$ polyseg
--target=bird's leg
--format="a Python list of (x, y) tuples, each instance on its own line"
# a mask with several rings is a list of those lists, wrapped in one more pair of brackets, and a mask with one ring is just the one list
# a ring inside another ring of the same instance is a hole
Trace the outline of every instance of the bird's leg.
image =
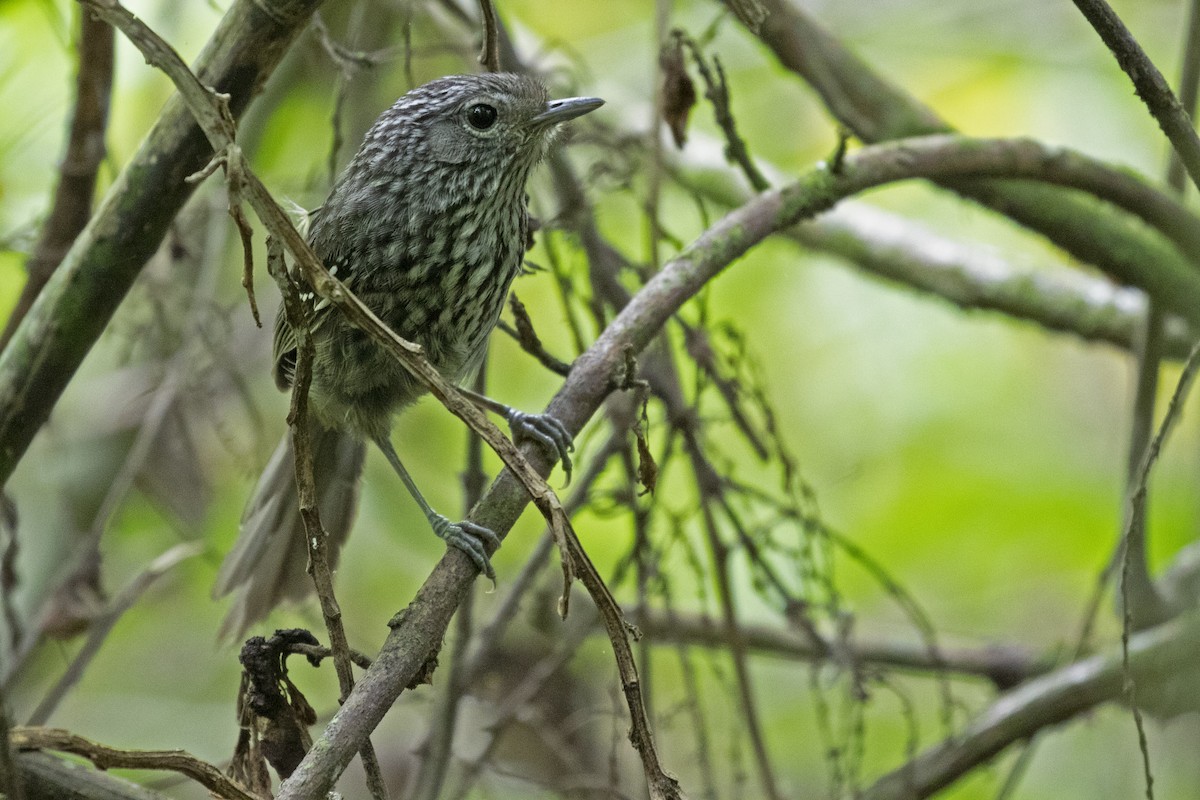
[(477, 405), (501, 416), (507, 421), (514, 439), (518, 443), (527, 440), (539, 442), (548, 454), (561, 460), (563, 469), (569, 482), (573, 465), (569, 454), (574, 450), (573, 438), (563, 424), (556, 418), (548, 414), (531, 414), (520, 411), (479, 393), (463, 388), (459, 390)]
[(467, 521), (455, 523), (432, 509), (401, 462), (387, 434), (382, 434), (374, 440), (404, 484), (426, 517), (434, 533), (450, 545), (466, 553), (484, 575), (495, 582), (495, 572), (490, 562), (487, 547), (499, 548), (501, 538), (489, 528)]

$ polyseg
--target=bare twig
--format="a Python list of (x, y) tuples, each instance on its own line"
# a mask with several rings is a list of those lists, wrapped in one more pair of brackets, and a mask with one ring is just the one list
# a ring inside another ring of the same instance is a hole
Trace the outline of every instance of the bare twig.
[(1130, 78), (1137, 93), (1166, 135), (1192, 180), (1193, 184), (1200, 185), (1200, 140), (1187, 111), (1174, 94), (1165, 78), (1138, 43), (1132, 34), (1105, 0), (1074, 0), (1076, 5), (1114, 55), (1118, 63)]
[[(855, 662), (897, 668), (924, 674), (945, 672), (988, 679), (1002, 691), (1049, 671), (1052, 665), (1048, 659), (1038, 658), (1017, 647), (1003, 646), (972, 648), (941, 645), (935, 657), (925, 643), (884, 640), (856, 640), (846, 645), (851, 650), (847, 655)], [(730, 647), (730, 635), (726, 623), (706, 616), (650, 609), (636, 609), (629, 611), (652, 641), (724, 649)], [(831, 657), (830, 649), (813, 640), (811, 636), (771, 626), (739, 622), (738, 628), (746, 646), (758, 654), (820, 662)]]
[(479, 63), (489, 72), (500, 72), (500, 59), (498, 41), (498, 21), (496, 11), (492, 0), (479, 0), (483, 29), (481, 51), (479, 55)]
[(778, 787), (759, 718), (757, 702), (749, 673), (746, 642), (739, 623), (730, 575), (729, 548), (721, 538), (713, 511), (713, 496), (702, 494), (701, 505), (705, 530), (713, 563), (718, 596), (721, 606), (725, 630), (738, 687), (740, 709), (750, 741), (764, 795), (773, 800), (779, 800), (783, 797)]
[[(6, 482), (77, 368), (114, 313), (148, 257), (154, 252), (173, 218), (193, 189), (183, 180), (211, 158), (211, 150), (199, 136), (186, 108), (176, 96), (170, 102), (104, 199), (0, 357), (0, 483)], [(234, 0), (198, 59), (197, 72), (229, 93), (232, 114), (239, 117), (320, 0)]]
[(706, 97), (712, 105), (715, 118), (725, 137), (726, 143), (725, 156), (739, 167), (754, 190), (763, 191), (771, 184), (757, 167), (736, 127), (736, 121), (730, 106), (730, 94), (726, 75), (718, 57), (713, 57), (715, 76), (698, 44), (679, 30), (673, 34), (689, 48), (706, 87)]
[[(328, 535), (321, 523), (316, 498), (310, 425), (308, 414), (308, 400), (313, 354), (313, 345), (309, 329), (308, 313), (297, 288), (288, 275), (282, 249), (273, 238), (268, 241), (268, 267), (281, 292), (288, 321), (297, 338), (297, 356), (294, 371), (291, 409), (289, 415), (294, 448), (297, 492), (309, 557), (309, 569), (319, 600), (332, 652), (342, 700), (353, 690), (354, 680), (350, 650), (334, 590), (328, 550)], [(387, 794), (379, 764), (370, 739), (365, 739), (360, 749), (360, 756), (372, 796), (377, 800), (386, 800)]]
[(0, 336), (0, 351), (4, 348), (39, 294), (90, 217), (97, 174), (106, 152), (105, 138), (113, 76), (114, 40), (112, 27), (82, 12), (79, 45), (79, 60), (75, 86), (75, 105), (65, 152), (50, 212), (27, 264), (28, 279)]
[(569, 374), (570, 364), (562, 361), (547, 351), (537, 334), (525, 306), (514, 292), (509, 295), (509, 306), (515, 322), (514, 328), (501, 321), (499, 328), (516, 340), (523, 350), (533, 356), (544, 366), (551, 371), (563, 377)]
[(69, 690), (78, 682), (116, 623), (123, 615), (155, 581), (185, 559), (195, 556), (203, 550), (197, 543), (183, 543), (173, 547), (158, 557), (110, 602), (102, 615), (93, 621), (88, 631), (87, 639), (64, 673), (49, 691), (29, 717), (28, 724), (34, 726), (44, 725)]
[(30, 727), (14, 727), (9, 734), (12, 747), (23, 750), (50, 750), (75, 754), (83, 757), (101, 769), (122, 768), (174, 771), (186, 775), (220, 797), (230, 800), (262, 800), (228, 777), (217, 767), (182, 750), (124, 750), (100, 744), (62, 729)]

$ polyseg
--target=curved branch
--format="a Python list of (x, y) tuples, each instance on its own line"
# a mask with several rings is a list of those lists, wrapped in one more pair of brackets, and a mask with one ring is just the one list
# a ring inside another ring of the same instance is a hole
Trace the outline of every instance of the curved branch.
[[(830, 208), (844, 197), (882, 184), (911, 178), (1015, 175), (1093, 190), (1115, 203), (1137, 206), (1153, 191), (1137, 180), (1080, 155), (1046, 147), (1028, 140), (980, 140), (940, 136), (866, 148), (846, 158), (837, 174), (823, 164), (786, 188), (765, 192), (721, 219), (660, 270), (634, 297), (588, 350), (575, 361), (569, 377), (546, 409), (576, 435), (612, 390), (623, 387), (621, 379), (629, 354), (641, 352), (677, 310), (715, 276), (764, 238)], [(415, 676), (442, 635), (477, 571), (458, 553), (448, 552), (438, 563), (410, 605), (392, 620), (390, 633), (376, 659), (296, 771), (280, 788), (279, 800), (321, 797), (329, 790), (357, 750)], [(524, 485), (506, 470), (497, 478), (469, 518), (502, 534), (510, 529), (529, 501)], [(1176, 278), (1181, 297), (1200, 308), (1200, 272), (1188, 272)], [(540, 451), (530, 448), (524, 452), (531, 466), (541, 475), (548, 474), (551, 464)], [(1153, 206), (1171, 209), (1168, 215), (1177, 223), (1179, 209), (1157, 197)]]
[[(923, 227), (919, 222), (859, 201), (847, 201), (822, 217), (793, 226), (783, 233), (804, 247), (837, 255), (863, 272), (945, 300), (965, 310), (995, 311), (1011, 319), (1029, 321), (1053, 332), (1069, 333), (1090, 342), (1107, 343), (1129, 351), (1136, 347), (1147, 311), (1146, 294), (1135, 288), (1119, 286), (1107, 279), (1067, 268), (1067, 262), (1036, 264), (1009, 260), (976, 243), (948, 238)], [(753, 196), (716, 155), (692, 153), (670, 166), (677, 178), (690, 190), (731, 208), (746, 202)], [(1164, 356), (1183, 360), (1200, 334), (1176, 315), (1163, 320)], [(767, 169), (773, 183), (781, 183), (779, 170)]]
[[(1040, 233), (1081, 260), (1093, 264), (1123, 282), (1141, 287), (1165, 304), (1170, 304), (1172, 289), (1157, 278), (1160, 270), (1177, 274), (1200, 268), (1200, 251), (1178, 251), (1106, 207), (1051, 187), (997, 180), (942, 178), (937, 183), (995, 210)], [(872, 70), (790, 0), (760, 0), (768, 13), (760, 29), (754, 31), (775, 55), (781, 64), (809, 83), (837, 119), (863, 141), (876, 142), (926, 134), (952, 132), (952, 126), (911, 95)]]

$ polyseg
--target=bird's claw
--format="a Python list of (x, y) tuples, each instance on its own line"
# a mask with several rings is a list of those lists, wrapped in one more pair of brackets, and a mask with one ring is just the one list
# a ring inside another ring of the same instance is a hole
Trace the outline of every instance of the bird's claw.
[(573, 436), (558, 419), (548, 414), (530, 414), (509, 408), (506, 418), (515, 441), (531, 440), (540, 443), (548, 454), (559, 458), (569, 482), (572, 468), (570, 453), (574, 451)]
[(435, 515), (430, 521), (435, 534), (452, 546), (464, 552), (487, 578), (495, 583), (495, 572), (490, 561), (487, 548), (497, 549), (500, 545), (500, 537), (489, 528), (467, 521), (452, 523), (445, 516)]

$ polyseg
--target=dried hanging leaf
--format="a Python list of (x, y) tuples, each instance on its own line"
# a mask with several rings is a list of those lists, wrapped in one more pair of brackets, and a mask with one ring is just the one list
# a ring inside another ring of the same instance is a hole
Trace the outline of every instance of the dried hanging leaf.
[(691, 109), (695, 106), (697, 98), (694, 84), (687, 72), (684, 56), (682, 39), (676, 35), (660, 52), (660, 63), (662, 78), (662, 87), (661, 98), (663, 119), (667, 123), (677, 148), (683, 148), (687, 137), (686, 132)]

